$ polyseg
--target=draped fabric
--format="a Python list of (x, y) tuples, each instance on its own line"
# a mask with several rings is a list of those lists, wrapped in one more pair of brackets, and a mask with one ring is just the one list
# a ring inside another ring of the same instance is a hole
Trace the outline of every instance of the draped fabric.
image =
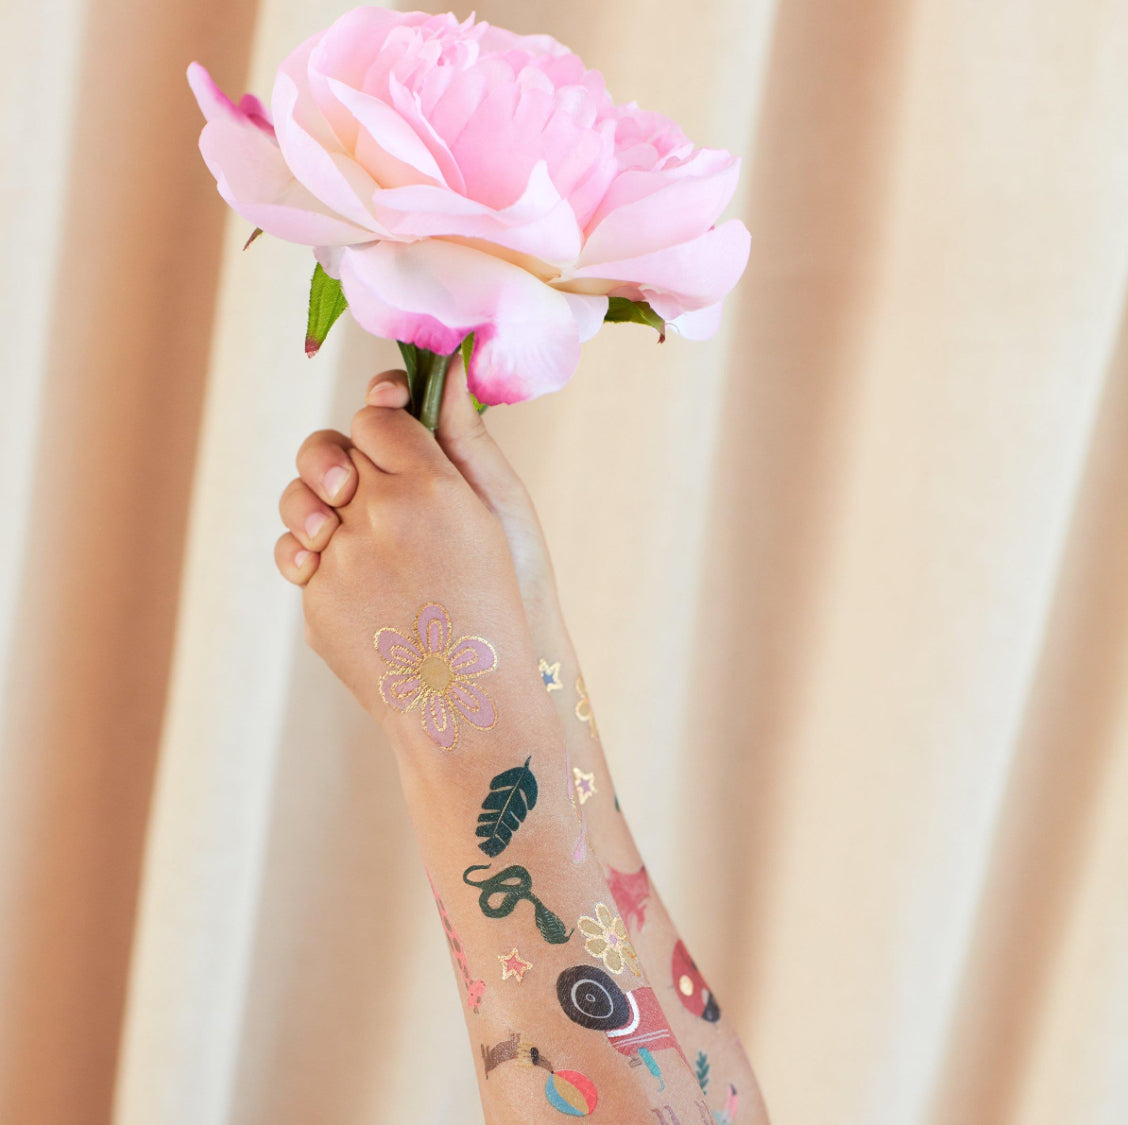
[[(714, 341), (656, 343), (643, 327), (610, 326), (585, 348), (580, 373), (562, 394), (487, 415), (537, 501), (621, 798), (653, 876), (752, 1057), (776, 1125), (1110, 1124), (1128, 1119), (1128, 7), (1112, 2), (924, 0), (480, 0), (478, 16), (520, 31), (549, 31), (604, 71), (614, 96), (671, 113), (696, 141), (744, 154), (736, 213), (753, 232), (752, 260)], [(7, 1125), (355, 1125), (360, 1122), (481, 1122), (459, 1002), (391, 759), (376, 727), (303, 644), (299, 596), (273, 572), (276, 501), (308, 431), (347, 424), (367, 377), (399, 360), (344, 319), (314, 362), (301, 351), (310, 253), (265, 237), (243, 252), (248, 226), (226, 211), (195, 147), (201, 122), (183, 71), (199, 58), (229, 93), (268, 93), (276, 62), (350, 5), (289, 0), (49, 0), (0, 10), (0, 218), (2, 340), (0, 622), (0, 1120)]]

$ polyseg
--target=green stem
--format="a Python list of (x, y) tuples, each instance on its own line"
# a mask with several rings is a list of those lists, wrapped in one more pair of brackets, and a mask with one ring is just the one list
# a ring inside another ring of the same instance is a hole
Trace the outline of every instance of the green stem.
[(439, 355), (421, 348), (417, 350), (419, 370), (418, 383), (424, 388), (419, 403), (418, 418), (427, 429), (433, 433), (437, 428), (446, 377), (453, 355)]

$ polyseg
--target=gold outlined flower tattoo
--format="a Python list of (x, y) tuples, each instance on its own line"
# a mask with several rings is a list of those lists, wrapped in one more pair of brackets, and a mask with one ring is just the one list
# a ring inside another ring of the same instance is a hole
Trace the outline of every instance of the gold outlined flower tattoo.
[(474, 681), (497, 668), (497, 653), (489, 642), (477, 636), (463, 636), (453, 640), (450, 617), (444, 607), (433, 602), (419, 610), (411, 638), (392, 627), (381, 628), (374, 636), (374, 647), (389, 668), (380, 681), (381, 696), (389, 706), (400, 712), (419, 711), (424, 732), (438, 747), (449, 751), (455, 749), (460, 739), (459, 719), (481, 730), (490, 730), (497, 723), (497, 713), (492, 698)]
[(596, 917), (582, 916), (578, 919), (578, 927), (585, 938), (585, 949), (592, 957), (601, 960), (610, 973), (618, 975), (626, 968), (637, 977), (641, 975), (638, 959), (622, 918), (613, 914), (605, 904), (599, 902), (596, 906)]

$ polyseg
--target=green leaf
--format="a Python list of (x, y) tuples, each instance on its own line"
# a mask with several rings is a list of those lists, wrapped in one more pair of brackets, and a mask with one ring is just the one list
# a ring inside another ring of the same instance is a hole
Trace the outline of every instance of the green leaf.
[(608, 310), (605, 316), (605, 322), (618, 323), (634, 322), (652, 327), (659, 333), (659, 342), (665, 341), (665, 321), (651, 307), (647, 302), (638, 302), (619, 297), (610, 297)]
[(537, 782), (529, 766), (530, 756), (521, 767), (512, 768), (496, 775), (490, 783), (490, 791), (482, 804), (483, 812), (479, 814), (476, 835), (485, 839), (477, 846), (488, 856), (496, 857), (506, 848), (531, 809), (536, 805), (538, 794)]
[(332, 326), (348, 305), (339, 280), (331, 278), (318, 262), (315, 268), (311, 281), (305, 350), (308, 357), (314, 356), (323, 344)]
[[(474, 346), (475, 337), (474, 333), (470, 333), (463, 340), (461, 344), (461, 354), (464, 370), (468, 373)], [(488, 409), (488, 405), (480, 402), (471, 391), (470, 395), (474, 408), (479, 415), (483, 414)]]

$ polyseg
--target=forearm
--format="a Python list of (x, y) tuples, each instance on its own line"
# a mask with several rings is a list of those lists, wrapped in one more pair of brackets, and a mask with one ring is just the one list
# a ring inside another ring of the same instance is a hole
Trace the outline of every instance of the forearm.
[[(570, 1105), (616, 1125), (648, 1121), (714, 1124), (690, 1065), (664, 1020), (651, 983), (625, 935), (602, 862), (585, 837), (564, 750), (566, 733), (537, 671), (537, 660), (524, 629), (494, 618), (487, 635), (497, 654), (497, 670), (477, 678), (476, 687), (488, 696), (494, 722), (485, 732), (463, 722), (452, 753), (439, 749), (424, 728), (417, 706), (395, 717), (391, 725), (404, 791), (451, 947), (488, 1123), (495, 1125), (556, 1120)], [(455, 616), (455, 625), (483, 620), (481, 604)]]
[(767, 1115), (753, 1071), (733, 1023), (695, 965), (655, 887), (618, 800), (591, 703), (574, 648), (555, 598), (545, 598), (530, 615), (533, 637), (539, 651), (542, 682), (564, 730), (574, 796), (582, 808), (590, 843), (602, 862), (604, 876), (642, 964), (655, 983), (656, 994), (671, 1027), (700, 1080), (706, 1098), (720, 1125), (765, 1125)]

